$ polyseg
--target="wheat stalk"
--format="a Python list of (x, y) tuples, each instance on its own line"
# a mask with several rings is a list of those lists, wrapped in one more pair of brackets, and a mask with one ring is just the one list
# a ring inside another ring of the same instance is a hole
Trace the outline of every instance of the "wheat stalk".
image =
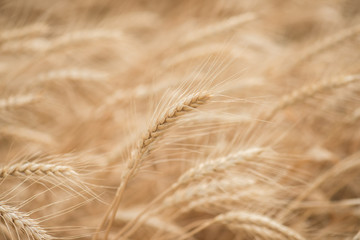
[[(199, 93), (191, 94), (182, 99), (176, 104), (172, 106), (162, 115), (152, 124), (144, 135), (137, 148), (133, 151), (131, 156), (127, 163), (127, 168), (124, 172), (121, 177), (121, 182), (116, 194), (114, 200), (105, 216), (103, 221), (100, 227), (100, 229), (104, 226), (105, 222), (109, 215), (112, 210), (113, 213), (108, 224), (105, 235), (106, 240), (111, 226), (122, 197), (123, 193), (128, 182), (137, 172), (142, 164), (144, 156), (149, 152), (152, 143), (160, 136), (164, 133), (164, 131), (171, 127), (178, 118), (183, 115), (197, 107), (204, 104), (210, 99), (211, 95), (207, 92), (197, 92)], [(97, 237), (95, 235), (95, 240)]]
[(223, 21), (199, 30), (197, 31), (193, 31), (187, 35), (182, 39), (181, 44), (182, 46), (191, 44), (195, 42), (199, 41), (207, 37), (221, 33), (225, 31), (233, 29), (243, 24), (254, 20), (257, 18), (256, 14), (252, 13), (253, 12), (249, 12), (236, 16), (232, 17)]
[(8, 227), (8, 225), (13, 226), (16, 232), (21, 231), (22, 233), (27, 235), (29, 239), (42, 240), (53, 239), (52, 237), (47, 234), (45, 230), (44, 230), (39, 226), (37, 222), (30, 218), (27, 214), (20, 212), (15, 208), (7, 205), (3, 202), (0, 202), (0, 214), (1, 218), (5, 223)]
[(47, 33), (49, 29), (48, 26), (43, 23), (36, 23), (36, 24), (28, 26), (26, 26), (22, 28), (9, 29), (0, 33), (0, 42), (12, 41), (18, 38), (30, 37), (45, 34)]

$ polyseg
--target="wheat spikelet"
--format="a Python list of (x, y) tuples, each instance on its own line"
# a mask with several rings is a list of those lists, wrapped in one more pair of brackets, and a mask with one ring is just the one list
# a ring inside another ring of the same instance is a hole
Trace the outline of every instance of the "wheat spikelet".
[(48, 26), (43, 23), (36, 23), (36, 24), (28, 26), (21, 28), (17, 28), (4, 31), (0, 33), (0, 42), (12, 41), (18, 38), (31, 37), (46, 34), (49, 30)]
[(318, 83), (307, 85), (298, 90), (296, 90), (282, 97), (282, 98), (271, 110), (266, 118), (266, 119), (270, 119), (275, 116), (277, 112), (288, 107), (305, 100), (314, 96), (318, 93), (325, 90), (339, 88), (360, 80), (360, 75), (350, 75), (346, 76), (328, 80), (322, 81)]
[(256, 14), (249, 12), (236, 16), (232, 17), (221, 22), (207, 27), (203, 29), (201, 29), (196, 32), (192, 32), (187, 35), (182, 39), (181, 44), (182, 45), (188, 45), (201, 40), (209, 36), (215, 35), (223, 32), (229, 30), (233, 29), (245, 23), (252, 21), (256, 19)]
[(245, 163), (248, 161), (252, 160), (262, 153), (265, 150), (262, 148), (252, 148), (244, 151), (240, 151), (226, 156), (218, 159), (208, 161), (200, 164), (200, 165), (190, 169), (180, 176), (176, 183), (173, 184), (171, 188), (173, 189), (177, 189), (179, 188), (203, 179), (206, 177), (223, 172), (225, 172), (232, 167), (240, 165)]
[(293, 230), (265, 216), (253, 213), (246, 212), (242, 211), (231, 211), (217, 216), (213, 219), (201, 225), (180, 239), (187, 239), (185, 238), (194, 234), (215, 223), (221, 223), (225, 225), (232, 225), (232, 226), (236, 225), (240, 229), (243, 224), (247, 227), (243, 230), (249, 229), (249, 226), (253, 226), (266, 229), (282, 236), (282, 239), (295, 240), (306, 240)]
[(139, 169), (142, 164), (144, 155), (145, 155), (149, 152), (151, 145), (157, 138), (163, 134), (163, 132), (173, 125), (176, 120), (181, 116), (194, 109), (204, 104), (210, 99), (211, 95), (207, 92), (200, 92), (193, 94), (191, 94), (182, 99), (176, 104), (172, 106), (159, 117), (155, 121), (149, 128), (147, 132), (143, 137), (136, 149), (132, 153), (131, 157), (127, 163), (127, 168), (121, 177), (121, 183), (117, 191), (116, 195), (112, 204), (105, 216), (104, 220), (100, 226), (100, 230), (104, 226), (105, 222), (109, 215), (112, 210), (113, 212), (110, 221), (107, 227), (105, 235), (105, 239), (107, 239), (108, 233), (111, 226), (122, 197), (124, 191), (126, 186), (129, 179), (133, 177)]
[(5, 99), (0, 99), (0, 110), (7, 110), (22, 107), (36, 102), (40, 99), (39, 95), (29, 94), (25, 95), (19, 95), (11, 96)]
[(233, 208), (233, 206), (238, 206), (242, 204), (242, 203), (253, 202), (263, 197), (268, 194), (266, 190), (260, 188), (258, 189), (246, 189), (246, 191), (243, 190), (237, 193), (223, 193), (211, 196), (203, 197), (190, 202), (179, 209), (177, 209), (173, 216), (176, 217), (194, 210), (200, 210), (204, 208), (208, 210), (214, 209), (216, 207), (222, 209), (227, 209), (229, 210)]
[(304, 240), (304, 238), (294, 231), (287, 227), (278, 223), (275, 221), (265, 216), (252, 213), (245, 212), (239, 211), (235, 211), (219, 215), (219, 216), (215, 217), (214, 222), (221, 222), (224, 224), (237, 224), (241, 225), (243, 224), (256, 226), (264, 228), (279, 234), (283, 236), (283, 239)]
[(19, 232), (20, 232), (26, 235), (29, 239), (42, 240), (53, 239), (52, 237), (47, 234), (45, 230), (44, 230), (39, 226), (37, 222), (32, 219), (26, 214), (19, 212), (16, 208), (8, 206), (4, 202), (0, 202), (0, 214), (1, 218), (5, 223), (8, 226), (12, 226), (19, 237)]
[(0, 169), (0, 178), (4, 178), (8, 176), (26, 177), (31, 176), (50, 176), (65, 177), (76, 176), (77, 174), (71, 167), (67, 166), (57, 165), (53, 164), (49, 164), (35, 163), (30, 162), (26, 163), (20, 163), (13, 165), (7, 166)]

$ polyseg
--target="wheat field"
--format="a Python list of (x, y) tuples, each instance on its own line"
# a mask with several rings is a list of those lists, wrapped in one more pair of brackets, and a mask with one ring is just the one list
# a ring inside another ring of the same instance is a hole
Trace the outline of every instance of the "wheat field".
[(40, 0), (2, 0), (0, 7), (0, 240), (21, 239), (164, 240), (256, 240), (260, 239), (323, 240), (360, 240), (360, 2), (356, 0), (182, 0), (117, 1), (75, 0), (50, 1)]

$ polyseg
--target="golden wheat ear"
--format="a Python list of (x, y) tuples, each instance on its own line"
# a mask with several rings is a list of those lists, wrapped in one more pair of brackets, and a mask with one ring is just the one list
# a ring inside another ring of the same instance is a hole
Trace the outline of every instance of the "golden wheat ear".
[(0, 202), (0, 214), (1, 218), (4, 222), (8, 229), (12, 234), (13, 239), (23, 239), (25, 238), (37, 240), (43, 240), (54, 239), (49, 235), (47, 234), (45, 230), (40, 227), (37, 222), (32, 219), (26, 214), (19, 211), (15, 208), (7, 205), (3, 202)]
[[(181, 99), (175, 104), (171, 106), (167, 109), (152, 123), (147, 131), (143, 136), (138, 145), (133, 151), (131, 156), (127, 163), (126, 170), (122, 174), (121, 178), (121, 182), (113, 202), (105, 215), (104, 220), (100, 226), (100, 230), (104, 226), (107, 219), (112, 211), (113, 212), (107, 227), (105, 235), (106, 240), (111, 226), (117, 210), (119, 206), (123, 193), (128, 182), (139, 170), (143, 163), (145, 156), (151, 151), (151, 147), (154, 142), (168, 129), (175, 123), (177, 119), (183, 115), (204, 104), (210, 99), (211, 95), (209, 92), (196, 92), (198, 93), (191, 94)], [(95, 240), (97, 237), (95, 235)]]
[(252, 160), (265, 151), (261, 148), (254, 148), (243, 151), (240, 151), (218, 159), (212, 160), (202, 163), (198, 166), (192, 168), (188, 170), (180, 176), (178, 180), (169, 188), (161, 194), (156, 197), (141, 213), (140, 215), (126, 226), (118, 233), (117, 237), (119, 237), (126, 232), (125, 238), (129, 236), (140, 226), (141, 222), (141, 217), (145, 217), (145, 213), (149, 211), (153, 205), (162, 200), (169, 194), (181, 188), (185, 187), (190, 184), (195, 183), (204, 179), (213, 177), (218, 174), (224, 173), (231, 168), (244, 164)]
[[(274, 234), (284, 240), (306, 240), (303, 237), (293, 230), (263, 215), (256, 214), (243, 211), (232, 211), (222, 214), (221, 214), (210, 220), (202, 224), (184, 236), (179, 239), (183, 240), (188, 238), (188, 237), (193, 235), (215, 223), (221, 223), (234, 229), (241, 229), (255, 236), (260, 234), (262, 239), (267, 239), (270, 233)], [(264, 229), (266, 231), (260, 231)]]

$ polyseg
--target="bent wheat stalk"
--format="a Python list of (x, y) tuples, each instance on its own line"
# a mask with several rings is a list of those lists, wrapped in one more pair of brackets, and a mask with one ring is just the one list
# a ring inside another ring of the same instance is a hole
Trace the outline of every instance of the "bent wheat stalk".
[(40, 240), (54, 239), (49, 235), (47, 234), (45, 230), (44, 230), (39, 226), (37, 222), (32, 219), (26, 214), (19, 211), (15, 208), (7, 205), (0, 201), (0, 216), (7, 226), (11, 225), (10, 226), (14, 228), (14, 229), (17, 233), (19, 237), (19, 231), (28, 236), (29, 239)]
[[(156, 141), (158, 137), (162, 135), (164, 131), (171, 127), (176, 120), (181, 116), (194, 109), (204, 104), (210, 99), (211, 95), (207, 92), (197, 92), (199, 93), (192, 94), (180, 100), (180, 102), (171, 107), (152, 124), (143, 137), (136, 149), (133, 151), (131, 156), (127, 163), (127, 168), (124, 172), (121, 177), (121, 182), (116, 194), (113, 202), (110, 207), (106, 213), (104, 218), (98, 230), (102, 229), (111, 212), (112, 212), (109, 222), (106, 229), (104, 239), (107, 239), (112, 223), (114, 219), (121, 200), (123, 193), (128, 182), (131, 178), (135, 176), (143, 162), (144, 157), (150, 150), (151, 145)], [(97, 239), (97, 233), (94, 238)]]

